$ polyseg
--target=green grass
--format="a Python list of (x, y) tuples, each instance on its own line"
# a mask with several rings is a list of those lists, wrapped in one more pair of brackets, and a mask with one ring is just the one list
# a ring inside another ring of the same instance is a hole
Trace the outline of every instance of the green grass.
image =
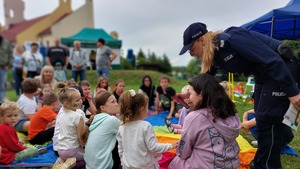
[[(158, 79), (162, 74), (158, 72), (152, 71), (130, 70), (114, 70), (110, 72), (110, 77), (109, 84), (114, 85), (117, 79), (121, 79), (125, 80), (126, 85), (125, 90), (133, 89), (137, 90), (141, 84), (142, 78), (145, 75), (150, 75), (155, 86), (158, 86)], [(300, 169), (300, 161), (297, 157), (286, 155), (282, 155), (282, 163), (284, 169)], [(241, 118), (243, 113), (248, 110), (253, 108), (252, 104), (245, 103), (239, 98), (235, 98), (236, 102), (237, 100), (236, 107)], [(170, 77), (171, 81), (170, 86), (174, 87), (177, 92), (180, 92), (182, 87), (187, 84), (187, 80), (180, 80)], [(295, 149), (300, 156), (300, 135), (299, 130), (294, 132), (295, 136), (293, 140), (290, 145), (295, 148)], [(96, 84), (98, 79), (95, 71), (87, 71), (87, 75), (88, 79), (91, 84), (93, 89)], [(9, 90), (6, 94), (9, 99), (15, 101), (17, 100), (14, 90)], [(244, 133), (241, 129), (240, 134), (243, 136), (250, 142), (255, 139), (249, 134)], [(11, 74), (9, 71), (8, 77), (8, 81), (13, 81)], [(68, 71), (69, 78), (71, 73)]]

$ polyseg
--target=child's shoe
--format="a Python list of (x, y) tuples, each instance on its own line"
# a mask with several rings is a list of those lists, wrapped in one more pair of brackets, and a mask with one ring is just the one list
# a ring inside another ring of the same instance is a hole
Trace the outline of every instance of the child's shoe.
[(43, 147), (41, 148), (39, 148), (37, 154), (43, 154), (47, 152), (47, 148)]
[(163, 120), (165, 120), (165, 123), (167, 127), (170, 127), (171, 125), (171, 123), (167, 117)]
[(174, 128), (171, 126), (169, 126), (167, 127), (170, 133), (174, 133)]
[(64, 161), (60, 158), (58, 158), (56, 162), (52, 167), (52, 169), (71, 169), (76, 166), (76, 159), (75, 157), (71, 157), (65, 160), (67, 161), (63, 162)]

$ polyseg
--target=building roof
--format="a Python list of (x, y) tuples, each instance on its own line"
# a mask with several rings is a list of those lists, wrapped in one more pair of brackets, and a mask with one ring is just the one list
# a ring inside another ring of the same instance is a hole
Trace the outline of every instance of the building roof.
[(15, 42), (16, 41), (16, 37), (19, 33), (36, 23), (48, 16), (49, 15), (45, 15), (36, 18), (24, 21), (14, 24), (12, 24), (10, 25), (8, 30), (1, 32), (0, 33), (5, 39), (11, 42)]

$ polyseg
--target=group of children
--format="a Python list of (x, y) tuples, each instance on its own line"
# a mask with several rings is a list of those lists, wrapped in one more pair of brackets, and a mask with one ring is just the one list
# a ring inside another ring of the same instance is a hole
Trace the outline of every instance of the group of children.
[[(188, 86), (183, 89), (184, 94), (176, 94), (175, 90), (170, 87), (168, 77), (164, 76), (160, 78), (158, 87), (156, 91), (156, 102), (150, 101), (153, 96), (153, 85), (149, 76), (143, 78), (143, 85), (151, 89), (141, 88), (138, 93), (133, 90), (124, 91), (125, 82), (121, 80), (117, 81), (114, 92), (109, 91), (107, 79), (101, 77), (96, 85), (95, 96), (92, 95), (90, 85), (87, 81), (81, 81), (78, 86), (73, 82), (58, 84), (59, 90), (57, 94), (52, 91), (48, 92), (44, 91), (40, 98), (42, 106), (39, 110), (34, 95), (37, 89), (33, 79), (27, 79), (22, 83), (23, 93), (27, 103), (24, 107), (16, 104), (14, 112), (7, 108), (6, 102), (0, 106), (0, 113), (2, 121), (0, 127), (2, 154), (0, 158), (0, 163), (8, 164), (15, 160), (17, 152), (27, 149), (24, 147), (17, 150), (9, 148), (2, 141), (4, 137), (1, 126), (8, 128), (11, 132), (12, 137), (5, 137), (22, 147), (22, 143), (17, 137), (15, 130), (22, 132), (28, 131), (29, 142), (33, 144), (42, 144), (53, 139), (53, 148), (59, 157), (52, 168), (60, 168), (118, 168), (159, 168), (158, 159), (161, 159), (162, 153), (178, 147), (176, 157), (170, 162), (170, 168), (202, 168), (206, 166), (223, 167), (228, 168), (229, 163), (233, 169), (237, 167), (239, 163), (238, 156), (239, 148), (235, 139), (238, 135), (240, 122), (233, 104), (223, 89), (211, 75), (200, 75), (191, 79)], [(160, 107), (170, 112), (165, 120), (171, 131), (182, 132), (182, 136), (179, 142), (162, 144), (158, 142), (151, 124), (143, 120), (148, 116), (149, 103), (155, 104), (157, 114)], [(168, 119), (180, 111), (180, 117), (182, 121), (179, 129), (169, 123)], [(179, 107), (183, 110), (176, 110), (178, 95), (187, 103), (188, 107)], [(27, 158), (43, 152), (41, 149), (35, 149)], [(25, 118), (23, 122), (17, 121), (21, 110)], [(8, 152), (13, 154), (9, 161), (4, 158)], [(92, 114), (91, 118), (86, 114), (87, 110)], [(10, 116), (11, 120), (6, 120), (5, 116)]]

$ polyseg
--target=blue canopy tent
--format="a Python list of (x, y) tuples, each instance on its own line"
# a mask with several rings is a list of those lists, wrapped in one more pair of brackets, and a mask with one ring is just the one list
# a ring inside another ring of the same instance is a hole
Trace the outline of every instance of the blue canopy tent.
[(259, 32), (279, 40), (296, 40), (300, 39), (300, 0), (291, 0), (285, 7), (274, 9), (266, 14), (252, 21), (241, 26), (241, 27), (246, 28), (253, 31)]

